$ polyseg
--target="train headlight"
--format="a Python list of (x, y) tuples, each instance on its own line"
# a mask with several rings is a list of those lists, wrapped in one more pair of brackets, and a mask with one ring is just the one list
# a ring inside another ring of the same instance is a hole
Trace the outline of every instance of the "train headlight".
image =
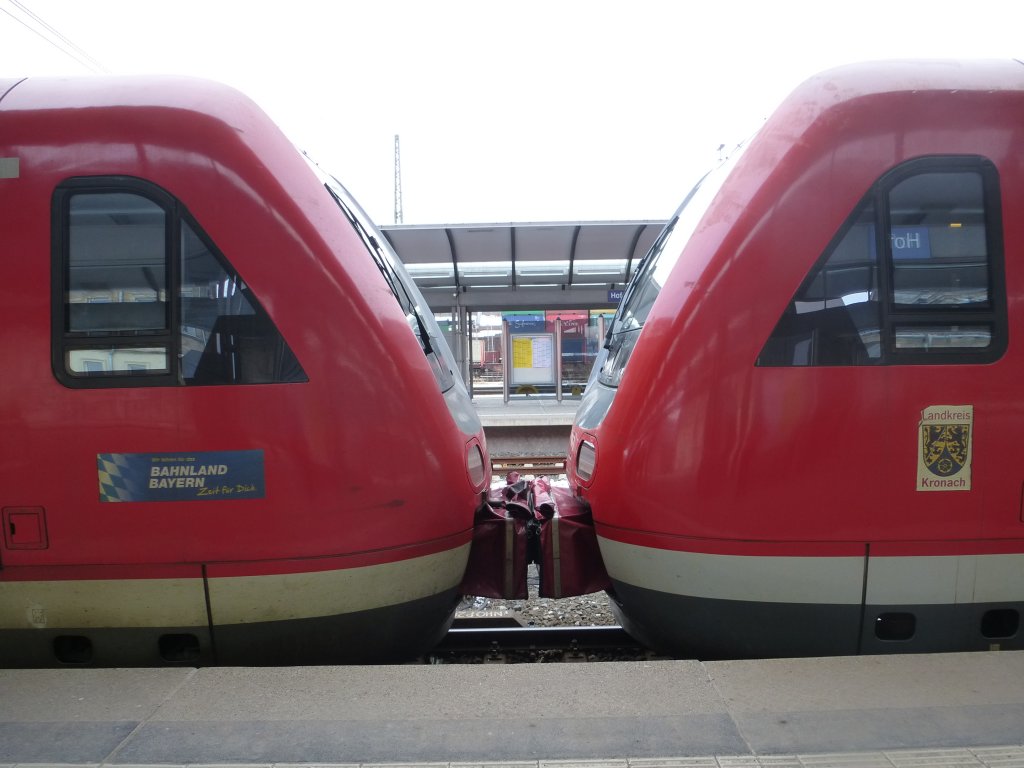
[(580, 480), (588, 482), (592, 479), (596, 466), (596, 448), (593, 443), (587, 440), (582, 440), (579, 445), (576, 456), (575, 465), (576, 473)]
[(466, 461), (468, 475), (471, 483), (474, 489), (479, 490), (483, 487), (486, 479), (485, 463), (482, 451), (479, 445), (475, 441), (469, 444)]

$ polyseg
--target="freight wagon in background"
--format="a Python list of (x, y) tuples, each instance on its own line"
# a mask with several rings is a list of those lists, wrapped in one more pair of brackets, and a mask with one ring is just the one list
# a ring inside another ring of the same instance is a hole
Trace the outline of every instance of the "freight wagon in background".
[(1024, 347), (1024, 216), (1024, 64), (1017, 61), (905, 61), (848, 66), (813, 77), (787, 98), (752, 140), (693, 189), (638, 269), (613, 321), (604, 362), (580, 405), (571, 440), (569, 473), (573, 486), (591, 504), (601, 551), (624, 627), (657, 649), (704, 658), (1023, 648), (1019, 616), (1024, 608), (1024, 458), (1019, 447), (1024, 430)]
[(168, 78), (0, 81), (0, 355), (3, 361), (0, 458), (0, 665), (273, 663), (390, 660), (414, 656), (444, 636), (454, 613), (469, 552), (473, 515), (491, 474), (481, 426), (433, 316), (386, 241), (341, 185), (295, 149), (261, 110), (232, 89), (204, 81)]
[[(544, 311), (518, 310), (495, 313), (480, 312), (473, 314), (474, 327), (471, 344), (471, 370), (475, 392), (485, 393), (490, 383), (494, 390), (504, 374), (503, 329), (506, 323), (510, 337), (536, 335), (549, 337), (554, 355), (556, 334), (559, 328), (561, 332), (560, 349), (562, 384), (563, 391), (579, 397), (585, 385), (600, 346), (600, 319), (612, 314), (607, 310), (561, 309)], [(555, 389), (553, 379), (540, 386), (527, 386), (521, 394), (553, 393)], [(554, 368), (552, 359), (552, 376)]]

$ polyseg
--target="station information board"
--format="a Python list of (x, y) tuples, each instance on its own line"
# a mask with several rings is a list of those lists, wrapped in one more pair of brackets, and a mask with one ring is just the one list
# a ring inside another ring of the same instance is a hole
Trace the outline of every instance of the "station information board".
[(532, 334), (511, 334), (511, 350), (512, 366), (511, 385), (516, 386), (527, 384), (553, 385), (555, 380), (554, 333), (534, 333)]

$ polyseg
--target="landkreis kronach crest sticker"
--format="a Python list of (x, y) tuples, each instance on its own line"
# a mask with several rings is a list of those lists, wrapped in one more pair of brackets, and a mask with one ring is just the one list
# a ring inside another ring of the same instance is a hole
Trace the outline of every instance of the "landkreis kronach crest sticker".
[(918, 428), (919, 436), (917, 490), (922, 491), (947, 491), (970, 490), (973, 428), (973, 405), (931, 406), (923, 410)]

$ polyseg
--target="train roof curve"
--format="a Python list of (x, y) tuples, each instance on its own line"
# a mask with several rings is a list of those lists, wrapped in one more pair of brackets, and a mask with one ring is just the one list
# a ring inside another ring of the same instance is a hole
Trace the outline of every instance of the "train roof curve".
[(200, 112), (229, 122), (234, 111), (245, 104), (248, 111), (256, 106), (251, 99), (232, 87), (219, 82), (201, 78), (181, 76), (90, 76), (61, 78), (49, 77), (0, 80), (0, 111), (28, 109), (36, 110), (135, 107), (158, 107)]
[(863, 100), (901, 95), (920, 97), (929, 94), (1004, 94), (1024, 93), (1024, 63), (1014, 59), (950, 60), (908, 60), (873, 61), (844, 65), (817, 73), (795, 88), (782, 102), (768, 123), (783, 121), (810, 125), (829, 110)]
[(837, 97), (847, 97), (897, 91), (946, 90), (1021, 90), (1024, 86), (1024, 63), (1014, 59), (992, 59), (962, 60), (896, 59), (863, 62), (845, 65), (822, 71), (805, 80), (804, 87), (825, 87), (836, 93)]
[[(750, 141), (735, 170), (745, 166), (747, 179), (742, 183), (751, 193), (770, 176), (778, 178), (800, 172), (809, 163), (833, 156), (839, 147), (855, 156), (861, 156), (870, 140), (888, 145), (890, 159), (938, 152), (955, 153), (973, 145), (967, 132), (999, 127), (1005, 131), (1017, 131), (1024, 113), (1024, 63), (1014, 59), (951, 60), (907, 60), (876, 61), (844, 65), (815, 74), (796, 87), (780, 104)], [(866, 188), (864, 179), (856, 178), (862, 171), (876, 177), (878, 169), (846, 166), (843, 188), (859, 197)], [(1008, 151), (1009, 144), (1004, 139), (1000, 151)], [(851, 202), (840, 199), (839, 206), (847, 208)], [(751, 166), (761, 169), (750, 176)], [(783, 194), (777, 189), (770, 194)]]
[[(881, 133), (947, 129), (946, 122), (978, 124), (982, 121), (1001, 124), (1016, 123), (1018, 110), (1024, 107), (1024, 63), (1014, 59), (956, 60), (908, 60), (875, 61), (845, 65), (815, 74), (796, 87), (781, 103), (750, 142), (751, 153), (768, 159), (770, 164), (797, 153), (823, 151), (836, 144), (840, 135), (860, 138)], [(970, 111), (984, 103), (986, 117), (974, 117)]]
[(73, 144), (134, 144), (143, 140), (215, 157), (217, 162), (230, 164), (239, 154), (255, 156), (280, 168), (274, 158), (297, 155), (298, 151), (269, 115), (250, 98), (233, 87), (208, 79), (180, 76), (91, 76), (62, 78), (28, 78), (18, 81), (0, 81), (0, 118), (26, 116), (29, 133), (44, 130), (48, 141), (60, 142), (59, 137)]

